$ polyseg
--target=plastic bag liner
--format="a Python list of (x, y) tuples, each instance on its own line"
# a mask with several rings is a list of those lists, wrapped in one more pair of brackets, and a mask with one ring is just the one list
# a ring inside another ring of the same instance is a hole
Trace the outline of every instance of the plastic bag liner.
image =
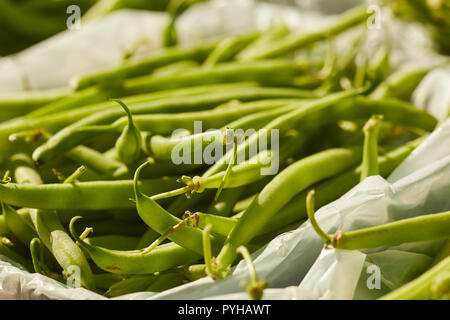
[(19, 53), (0, 59), (0, 92), (24, 91), (24, 83), (31, 89), (44, 89), (68, 86), (71, 79), (84, 74), (120, 65), (124, 53), (140, 44), (135, 57), (155, 50), (161, 47), (162, 31), (168, 20), (165, 13), (134, 10), (122, 10), (108, 15), (102, 19), (88, 24), (81, 23), (81, 30), (66, 30)]
[[(428, 268), (439, 246), (439, 241), (408, 244), (364, 252), (352, 251), (323, 250), (323, 242), (307, 222), (295, 230), (278, 236), (265, 247), (252, 255), (258, 275), (262, 279), (267, 279), (270, 287), (264, 293), (264, 299), (372, 299), (392, 290), (422, 273)], [(353, 230), (382, 224), (423, 214), (429, 214), (449, 210), (450, 178), (450, 118), (425, 140), (386, 180), (378, 176), (369, 177), (342, 197), (317, 211), (316, 216), (319, 223), (326, 232), (332, 233), (338, 229)], [(63, 284), (38, 274), (27, 273), (4, 257), (0, 257), (0, 299), (107, 299), (82, 288), (66, 288)], [(205, 278), (159, 293), (141, 292), (123, 296), (115, 299), (248, 299), (240, 282), (250, 278), (245, 262), (240, 262), (227, 279), (216, 281)], [(448, 104), (442, 103), (442, 90), (448, 95), (448, 84), (442, 88), (436, 85), (449, 77), (448, 70), (440, 69), (435, 71), (425, 78), (413, 94), (414, 102), (430, 111), (439, 118), (444, 119), (448, 111)], [(396, 55), (404, 58), (394, 60), (394, 68), (423, 56), (422, 41), (414, 42), (411, 34), (419, 32), (416, 28), (399, 24), (395, 29), (385, 28), (394, 38), (397, 30), (397, 36), (408, 41), (392, 41), (397, 46)]]

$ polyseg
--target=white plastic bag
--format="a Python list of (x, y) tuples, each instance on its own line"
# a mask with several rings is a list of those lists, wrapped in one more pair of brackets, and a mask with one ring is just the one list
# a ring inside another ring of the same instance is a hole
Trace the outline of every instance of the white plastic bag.
[(87, 24), (82, 24), (80, 30), (66, 30), (15, 55), (0, 59), (0, 92), (24, 91), (24, 82), (29, 84), (30, 89), (44, 89), (68, 86), (71, 79), (80, 75), (116, 66), (120, 63), (124, 53), (134, 47), (138, 41), (144, 43), (137, 52), (137, 56), (153, 51), (161, 47), (162, 31), (167, 22), (167, 17), (165, 13), (134, 10), (123, 10), (113, 13), (100, 20)]

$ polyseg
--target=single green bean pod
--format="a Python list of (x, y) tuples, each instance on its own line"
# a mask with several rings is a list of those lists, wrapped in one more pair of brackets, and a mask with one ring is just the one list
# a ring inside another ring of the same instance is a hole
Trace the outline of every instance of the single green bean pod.
[(373, 116), (365, 125), (363, 128), (364, 136), (363, 161), (362, 164), (361, 176), (360, 180), (362, 181), (367, 177), (379, 174), (378, 153), (378, 144), (379, 126), (379, 122), (376, 116)]
[(128, 116), (128, 125), (124, 129), (122, 133), (116, 142), (116, 146), (119, 158), (126, 164), (130, 164), (134, 163), (139, 160), (141, 150), (142, 140), (141, 133), (134, 124), (131, 113), (127, 106), (123, 102), (119, 100), (114, 100), (122, 106), (126, 112)]

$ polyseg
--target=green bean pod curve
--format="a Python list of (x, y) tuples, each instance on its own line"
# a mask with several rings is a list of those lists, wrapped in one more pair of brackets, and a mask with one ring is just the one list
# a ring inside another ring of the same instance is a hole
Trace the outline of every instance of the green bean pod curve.
[(201, 256), (192, 251), (173, 243), (164, 244), (159, 246), (147, 254), (142, 254), (143, 250), (121, 251), (108, 249), (92, 245), (81, 239), (75, 230), (74, 223), (82, 217), (73, 217), (70, 223), (70, 230), (72, 237), (76, 240), (78, 245), (86, 251), (98, 267), (105, 271), (120, 274), (148, 274), (173, 268), (179, 266), (193, 263), (201, 259)]
[[(143, 194), (139, 185), (138, 182), (140, 172), (147, 163), (143, 163), (136, 171), (134, 179), (134, 187), (136, 202), (136, 207), (141, 218), (148, 226), (160, 234), (164, 234), (173, 227), (182, 221), (165, 210), (149, 197)], [(185, 226), (168, 236), (168, 239), (184, 247), (201, 255), (203, 254), (202, 243), (202, 234), (201, 230), (189, 226)], [(211, 236), (213, 251), (217, 253), (223, 243), (221, 237)]]

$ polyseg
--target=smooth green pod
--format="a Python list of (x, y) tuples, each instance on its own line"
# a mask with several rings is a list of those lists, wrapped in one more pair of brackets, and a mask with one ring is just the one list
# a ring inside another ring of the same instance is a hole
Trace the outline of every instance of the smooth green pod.
[(141, 133), (135, 125), (133, 121), (132, 115), (129, 109), (123, 102), (119, 100), (114, 100), (123, 107), (127, 114), (128, 120), (128, 125), (123, 129), (122, 133), (116, 142), (116, 147), (119, 159), (128, 164), (134, 163), (139, 160), (141, 151), (142, 140)]
[(66, 232), (60, 222), (56, 212), (33, 209), (30, 211), (30, 215), (37, 232), (42, 242), (50, 251), (63, 269), (65, 277), (68, 277), (73, 274), (79, 275), (80, 285), (91, 290), (95, 290), (95, 283), (91, 269), (87, 260), (80, 248), (75, 244)]

